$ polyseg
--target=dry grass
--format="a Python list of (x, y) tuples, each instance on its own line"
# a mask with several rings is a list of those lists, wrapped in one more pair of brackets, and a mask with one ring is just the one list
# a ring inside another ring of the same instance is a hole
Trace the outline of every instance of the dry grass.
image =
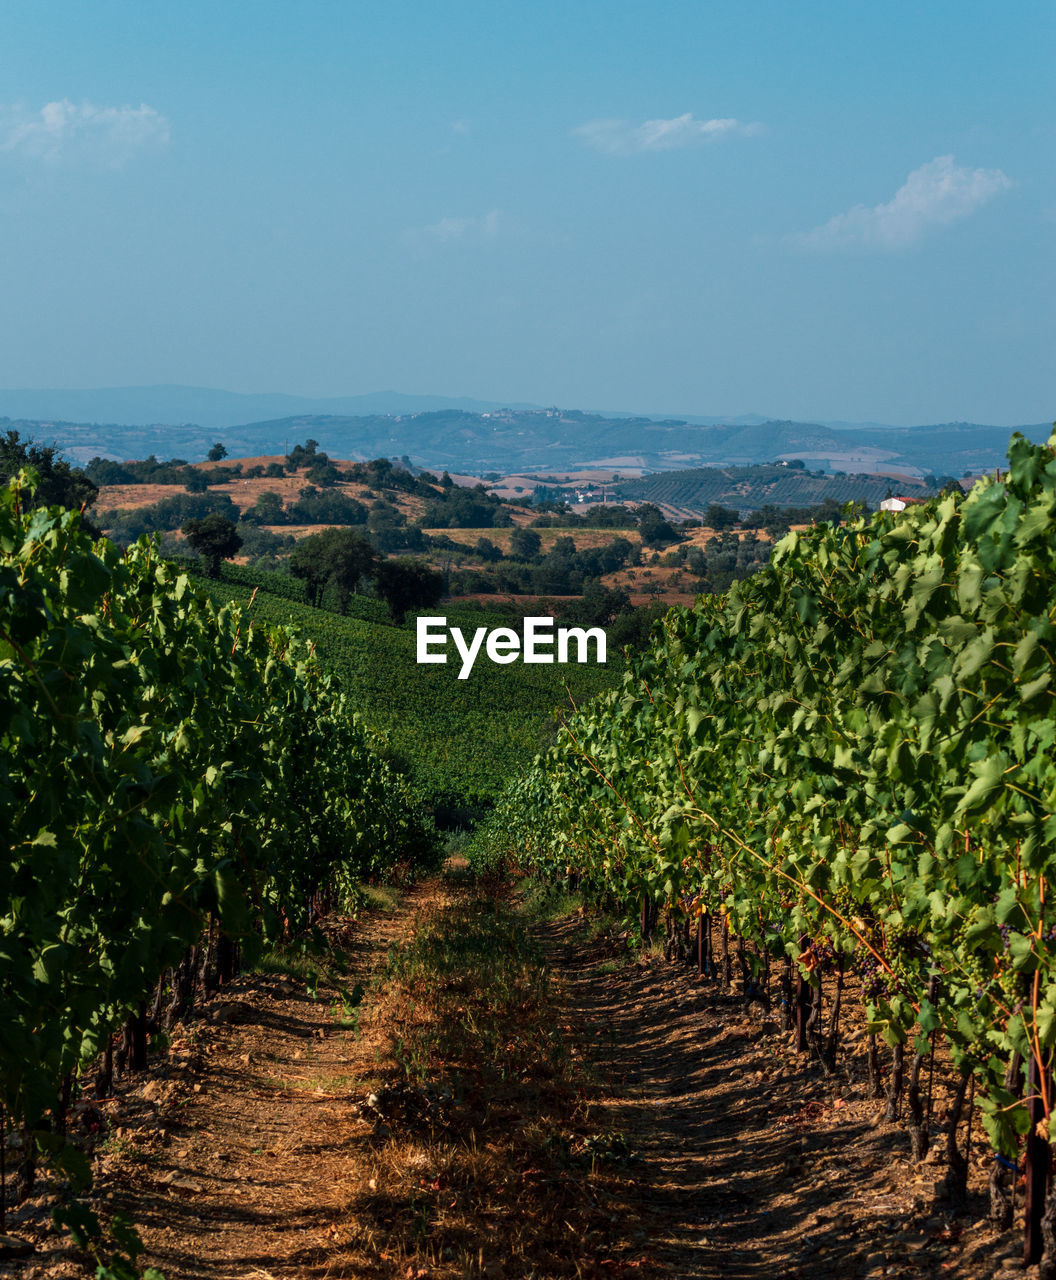
[[(308, 484), (305, 468), (300, 471), (278, 477), (237, 478), (225, 483), (211, 486), (210, 493), (227, 495), (241, 511), (249, 509), (264, 492), (277, 492), (287, 505), (296, 501), (300, 491)], [(96, 509), (101, 517), (111, 511), (137, 509), (187, 492), (184, 486), (168, 484), (101, 485)], [(412, 522), (420, 516), (425, 506), (424, 498), (397, 490), (387, 492), (386, 497)], [(282, 462), (282, 456), (272, 457), (226, 459), (222, 462), (192, 464), (196, 470), (208, 471), (238, 463), (245, 469), (275, 461)], [(343, 481), (334, 487), (345, 495), (369, 505), (378, 495), (366, 485), (355, 481)], [(356, 464), (348, 461), (333, 460), (337, 470), (344, 472)], [(317, 525), (304, 528), (316, 531), (329, 526)], [(289, 526), (275, 526), (281, 532), (291, 531)]]

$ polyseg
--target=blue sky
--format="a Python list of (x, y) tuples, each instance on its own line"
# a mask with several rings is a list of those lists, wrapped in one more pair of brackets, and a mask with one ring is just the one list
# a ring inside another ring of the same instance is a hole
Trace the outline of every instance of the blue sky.
[(1050, 3), (729, 3), (513, 2), (172, 2), (0, 0), (0, 387), (82, 387), (176, 383), (326, 396), (383, 390), (653, 412), (909, 422), (1040, 422), (1055, 418), (1056, 133), (1051, 82), (1056, 10)]

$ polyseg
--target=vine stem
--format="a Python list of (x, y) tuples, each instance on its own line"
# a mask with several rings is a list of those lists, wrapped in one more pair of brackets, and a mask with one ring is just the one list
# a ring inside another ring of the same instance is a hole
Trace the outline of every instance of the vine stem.
[[(764, 865), (772, 872), (788, 881), (817, 902), (820, 907), (830, 913), (854, 935), (891, 976), (895, 976), (891, 966), (881, 953), (877, 951), (864, 935), (834, 906), (826, 901), (810, 886), (776, 866), (755, 850), (733, 832), (727, 830), (711, 814), (700, 808), (691, 792), (687, 791), (695, 806), (698, 814), (711, 823), (717, 832), (729, 839), (740, 849)], [(912, 1006), (919, 1015), (920, 1006), (911, 1001)]]

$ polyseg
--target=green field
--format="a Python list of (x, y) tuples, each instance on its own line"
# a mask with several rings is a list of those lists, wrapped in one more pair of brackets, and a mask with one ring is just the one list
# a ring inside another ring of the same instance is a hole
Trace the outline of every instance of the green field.
[[(557, 708), (570, 709), (570, 694), (577, 704), (616, 683), (624, 665), (620, 652), (610, 652), (608, 665), (496, 665), (481, 656), (466, 681), (460, 681), (453, 644), (447, 665), (417, 665), (415, 649), (415, 618), (411, 614), (401, 628), (384, 621), (384, 606), (372, 599), (354, 596), (350, 611), (369, 615), (344, 617), (259, 590), (250, 615), (264, 623), (291, 625), (315, 642), (319, 658), (339, 680), (368, 727), (383, 736), (427, 802), (441, 812), (479, 809), (493, 802), (512, 776), (529, 764), (537, 751), (552, 740)], [(468, 633), (474, 627), (503, 625), (494, 613), (443, 604), (432, 611)], [(202, 582), (215, 601), (246, 604), (252, 592), (248, 582)], [(275, 575), (260, 575), (261, 582)]]

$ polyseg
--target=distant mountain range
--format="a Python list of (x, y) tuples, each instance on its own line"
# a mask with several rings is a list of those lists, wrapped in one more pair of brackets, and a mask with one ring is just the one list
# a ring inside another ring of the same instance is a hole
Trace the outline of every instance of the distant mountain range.
[(200, 460), (215, 440), (222, 440), (232, 457), (278, 454), (311, 436), (332, 456), (363, 460), (379, 456), (406, 456), (419, 465), (466, 473), (527, 471), (557, 473), (591, 466), (620, 468), (628, 473), (801, 459), (811, 468), (831, 471), (954, 476), (1002, 465), (1013, 429), (1037, 441), (1048, 439), (1051, 424), (1029, 424), (1015, 428), (956, 423), (902, 427), (765, 420), (753, 414), (726, 421), (700, 417), (675, 419), (403, 395), (389, 392), (325, 400), (276, 395), (253, 396), (184, 386), (76, 391), (0, 391), (0, 425), (56, 445), (78, 462), (99, 455), (118, 458), (171, 457)]

